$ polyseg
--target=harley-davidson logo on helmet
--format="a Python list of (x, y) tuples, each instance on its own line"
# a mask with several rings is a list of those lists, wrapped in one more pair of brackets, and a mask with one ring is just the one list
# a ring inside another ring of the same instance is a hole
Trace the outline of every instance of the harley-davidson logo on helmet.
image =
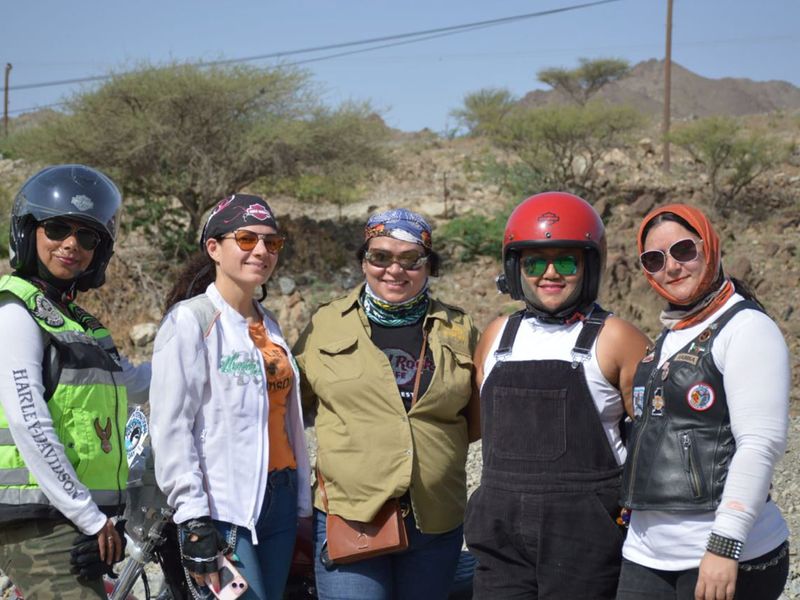
[(537, 220), (541, 223), (546, 223), (551, 225), (559, 221), (560, 221), (560, 217), (552, 212), (549, 211), (542, 214)]
[(94, 205), (93, 201), (89, 197), (85, 195), (77, 195), (72, 197), (71, 202), (78, 210), (85, 211), (92, 209)]

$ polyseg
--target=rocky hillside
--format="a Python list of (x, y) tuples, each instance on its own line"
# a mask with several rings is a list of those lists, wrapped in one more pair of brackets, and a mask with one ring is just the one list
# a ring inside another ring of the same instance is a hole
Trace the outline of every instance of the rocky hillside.
[[(783, 81), (758, 82), (748, 79), (730, 77), (717, 79), (703, 77), (673, 62), (671, 72), (671, 100), (672, 116), (676, 119), (717, 115), (730, 115), (735, 116), (766, 113), (781, 110), (792, 110), (800, 108), (800, 88)], [(603, 89), (597, 96), (613, 103), (631, 106), (646, 114), (660, 115), (663, 110), (664, 82), (664, 60), (651, 59), (637, 64), (632, 69), (628, 77)], [(557, 92), (538, 90), (529, 93), (523, 98), (522, 103), (538, 106), (564, 101)]]

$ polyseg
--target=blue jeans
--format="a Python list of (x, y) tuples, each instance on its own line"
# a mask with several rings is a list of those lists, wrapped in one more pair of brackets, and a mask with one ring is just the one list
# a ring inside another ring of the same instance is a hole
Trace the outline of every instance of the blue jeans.
[[(269, 473), (267, 488), (261, 512), (255, 526), (258, 542), (257, 546), (253, 544), (250, 531), (242, 527), (237, 528), (236, 542), (234, 550), (237, 560), (231, 560), (248, 583), (248, 591), (239, 598), (243, 600), (282, 600), (284, 590), (291, 564), (297, 528), (297, 472), (290, 468)], [(213, 521), (226, 540), (232, 524), (219, 521)]]
[(345, 565), (336, 565), (329, 570), (320, 562), (320, 555), (326, 536), (326, 514), (315, 509), (314, 530), (315, 571), (318, 596), (321, 600), (417, 600), (423, 597), (427, 600), (446, 599), (452, 586), (463, 541), (463, 526), (442, 534), (424, 534), (417, 529), (413, 511), (404, 519), (410, 545), (406, 551), (377, 557)]

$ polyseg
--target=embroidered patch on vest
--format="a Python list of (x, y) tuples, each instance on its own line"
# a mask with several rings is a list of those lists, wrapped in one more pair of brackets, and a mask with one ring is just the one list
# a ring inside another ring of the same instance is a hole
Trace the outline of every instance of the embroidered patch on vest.
[(643, 411), (645, 392), (645, 386), (637, 386), (633, 388), (633, 405), (634, 417), (638, 418), (638, 417), (642, 415)]
[(699, 356), (693, 354), (687, 353), (679, 353), (672, 359), (676, 362), (686, 362), (696, 366), (699, 361)]
[(32, 313), (38, 318), (42, 320), (48, 325), (52, 327), (61, 327), (65, 322), (64, 318), (47, 298), (42, 295), (37, 295), (35, 299), (35, 308)]
[(704, 343), (710, 339), (712, 333), (710, 328), (709, 328), (700, 333), (697, 339), (700, 343)]
[(112, 449), (110, 439), (112, 431), (112, 426), (111, 419), (107, 418), (105, 427), (101, 427), (99, 420), (99, 418), (95, 418), (94, 423), (94, 427), (97, 435), (101, 441), (101, 448), (104, 453), (110, 453)]
[(663, 416), (663, 410), (665, 405), (665, 401), (663, 397), (663, 388), (659, 387), (656, 391), (652, 399), (652, 404), (651, 415), (660, 417)]
[(134, 458), (143, 452), (149, 432), (149, 428), (145, 414), (137, 407), (131, 414), (127, 422), (125, 432), (125, 441), (127, 457), (129, 465)]
[(655, 356), (654, 353), (650, 353), (645, 356), (641, 361), (643, 363), (648, 363), (653, 361)]
[(702, 382), (691, 387), (687, 394), (687, 402), (692, 409), (698, 411), (704, 411), (709, 409), (713, 406), (715, 399), (715, 394), (713, 388), (709, 385)]
[(661, 371), (661, 377), (662, 381), (667, 381), (665, 380), (669, 377), (670, 365), (669, 361), (665, 363), (664, 364)]

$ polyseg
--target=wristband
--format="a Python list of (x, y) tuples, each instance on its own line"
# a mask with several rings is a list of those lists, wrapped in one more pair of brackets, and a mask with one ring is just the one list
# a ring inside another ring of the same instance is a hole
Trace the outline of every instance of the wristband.
[(713, 554), (738, 561), (742, 552), (743, 544), (742, 542), (734, 539), (721, 536), (715, 533), (711, 533), (706, 548), (707, 551)]

